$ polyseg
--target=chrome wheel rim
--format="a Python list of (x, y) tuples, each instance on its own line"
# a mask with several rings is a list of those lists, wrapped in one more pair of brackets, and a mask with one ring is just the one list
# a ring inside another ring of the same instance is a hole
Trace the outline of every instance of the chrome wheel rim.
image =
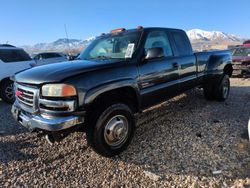
[(127, 140), (128, 134), (128, 121), (126, 117), (122, 115), (116, 115), (109, 120), (105, 126), (104, 133), (104, 138), (107, 144), (112, 147), (118, 147), (122, 145)]
[(13, 83), (9, 85), (5, 88), (5, 96), (10, 100), (12, 100), (14, 97), (14, 92)]

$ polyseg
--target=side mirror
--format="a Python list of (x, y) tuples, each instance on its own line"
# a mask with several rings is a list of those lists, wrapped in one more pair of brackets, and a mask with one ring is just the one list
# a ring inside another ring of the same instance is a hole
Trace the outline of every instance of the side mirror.
[(156, 47), (148, 49), (145, 57), (146, 60), (158, 58), (164, 57), (164, 52), (163, 48), (159, 47)]

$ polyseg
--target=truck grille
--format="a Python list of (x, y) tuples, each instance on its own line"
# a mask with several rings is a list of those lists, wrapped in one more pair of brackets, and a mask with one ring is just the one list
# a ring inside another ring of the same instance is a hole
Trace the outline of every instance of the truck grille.
[(33, 107), (34, 101), (34, 93), (30, 91), (25, 90), (18, 88), (17, 91), (21, 94), (17, 96), (19, 101), (25, 105), (30, 106), (28, 107)]
[(29, 112), (31, 113), (36, 111), (37, 107), (37, 97), (38, 89), (29, 86), (19, 85), (21, 84), (16, 84), (16, 97), (19, 103), (24, 110)]

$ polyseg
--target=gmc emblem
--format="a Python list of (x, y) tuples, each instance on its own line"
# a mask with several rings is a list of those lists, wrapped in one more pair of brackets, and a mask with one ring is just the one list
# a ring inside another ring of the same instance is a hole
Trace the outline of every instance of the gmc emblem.
[(24, 93), (20, 92), (22, 91), (16, 90), (15, 95), (18, 97), (22, 95)]

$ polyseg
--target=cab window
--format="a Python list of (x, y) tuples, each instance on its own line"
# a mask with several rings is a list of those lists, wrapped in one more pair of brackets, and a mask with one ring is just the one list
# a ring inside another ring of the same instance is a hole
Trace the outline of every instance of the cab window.
[(177, 50), (179, 54), (179, 56), (185, 56), (190, 55), (192, 54), (192, 50), (189, 40), (187, 36), (184, 32), (177, 31), (173, 31), (175, 32), (172, 32), (172, 34)]
[(156, 31), (149, 33), (146, 40), (144, 48), (146, 53), (148, 49), (153, 48), (159, 47), (163, 48), (164, 53), (165, 57), (173, 56), (173, 54), (169, 40), (167, 34), (163, 31)]

